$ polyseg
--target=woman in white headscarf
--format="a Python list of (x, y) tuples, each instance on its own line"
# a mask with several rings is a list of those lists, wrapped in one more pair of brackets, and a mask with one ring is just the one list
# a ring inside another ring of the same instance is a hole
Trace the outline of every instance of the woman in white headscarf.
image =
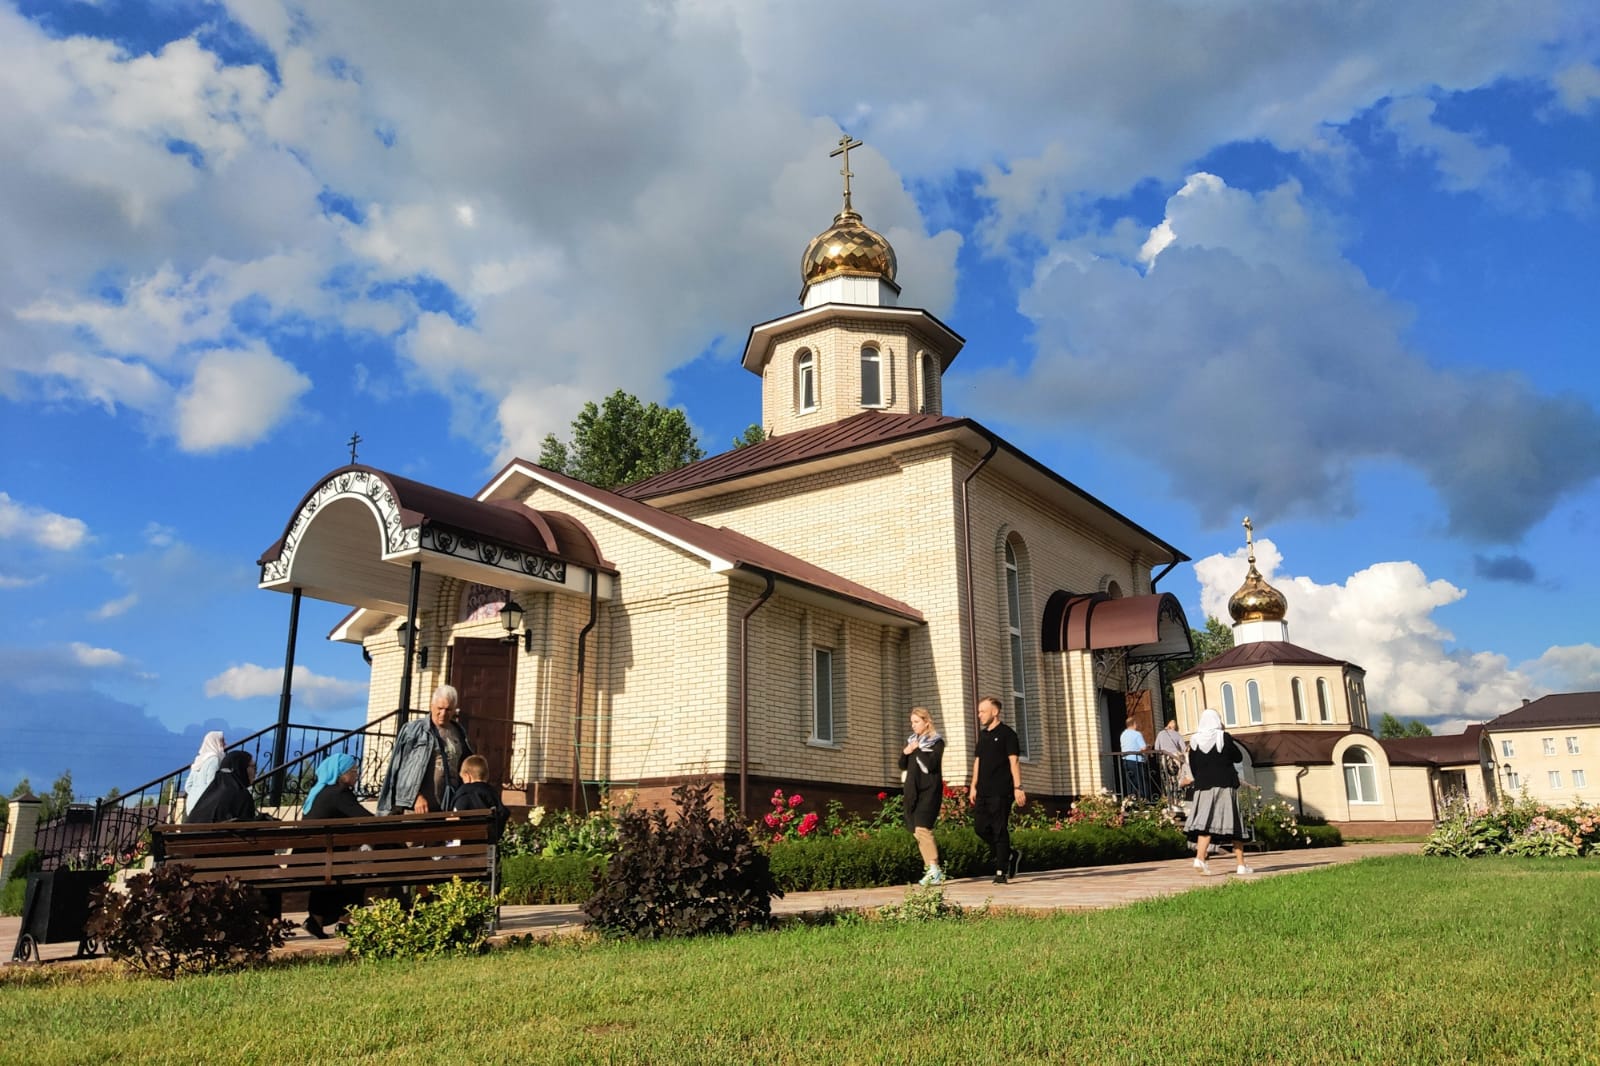
[(1193, 814), (1186, 821), (1185, 833), (1196, 845), (1195, 868), (1202, 873), (1211, 873), (1206, 860), (1212, 840), (1223, 846), (1232, 845), (1236, 858), (1236, 873), (1243, 875), (1254, 872), (1244, 862), (1244, 843), (1252, 838), (1252, 830), (1242, 817), (1238, 800), (1239, 780), (1235, 764), (1242, 760), (1242, 754), (1232, 737), (1223, 730), (1220, 715), (1213, 709), (1207, 708), (1201, 713), (1198, 731), (1189, 740), (1189, 762), (1194, 788)]
[(196, 756), (192, 763), (185, 786), (185, 791), (191, 808), (204, 793), (216, 775), (225, 751), (224, 733), (218, 731), (212, 731), (205, 734)]

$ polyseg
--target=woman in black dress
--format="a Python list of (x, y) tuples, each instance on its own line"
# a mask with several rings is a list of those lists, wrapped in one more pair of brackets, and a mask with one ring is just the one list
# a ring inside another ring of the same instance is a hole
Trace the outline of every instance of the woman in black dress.
[(185, 819), (185, 823), (207, 823), (252, 820), (258, 815), (249, 787), (254, 782), (256, 769), (253, 758), (246, 752), (236, 750), (225, 754), (222, 758), (215, 777), (189, 810)]
[(1201, 713), (1199, 728), (1191, 739), (1188, 758), (1194, 791), (1193, 812), (1186, 822), (1185, 833), (1196, 844), (1195, 868), (1202, 873), (1211, 873), (1206, 860), (1213, 838), (1220, 845), (1234, 847), (1237, 873), (1242, 875), (1254, 872), (1244, 861), (1244, 843), (1252, 838), (1252, 830), (1242, 817), (1238, 800), (1239, 778), (1234, 764), (1242, 759), (1242, 754), (1232, 737), (1223, 730), (1220, 715), (1208, 707)]
[(914, 833), (926, 871), (918, 883), (923, 885), (940, 884), (945, 878), (938, 862), (938, 852), (933, 830), (937, 820), (943, 795), (942, 760), (945, 742), (935, 728), (927, 708), (917, 707), (910, 712), (910, 732), (900, 757), (900, 766), (905, 772), (903, 788), (904, 815), (907, 828)]
[[(328, 819), (366, 817), (372, 815), (353, 794), (353, 787), (359, 777), (359, 763), (348, 753), (338, 753), (325, 758), (318, 766), (316, 783), (303, 805), (302, 812), (306, 819)], [(324, 924), (337, 922), (349, 907), (360, 903), (361, 895), (359, 890), (335, 887), (310, 890), (304, 927), (313, 937), (326, 938)]]

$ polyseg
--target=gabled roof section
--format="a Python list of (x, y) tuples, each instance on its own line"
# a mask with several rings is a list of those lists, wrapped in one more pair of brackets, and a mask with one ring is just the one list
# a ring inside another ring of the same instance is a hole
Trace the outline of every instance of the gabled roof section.
[(479, 499), (514, 490), (511, 482), (519, 476), (585, 503), (625, 523), (668, 542), (702, 559), (714, 573), (739, 569), (771, 575), (776, 579), (842, 599), (917, 625), (925, 621), (921, 612), (912, 606), (728, 528), (709, 526), (522, 460), (513, 460), (488, 483), (479, 495)]
[(1284, 641), (1259, 641), (1236, 646), (1209, 660), (1193, 667), (1176, 676), (1175, 680), (1226, 669), (1259, 665), (1319, 665), (1360, 668), (1352, 663), (1327, 656)]
[(1600, 725), (1600, 692), (1580, 692), (1548, 695), (1529, 702), (1492, 720), (1485, 726), (1490, 732), (1532, 728)]
[(754, 445), (733, 449), (617, 489), (618, 494), (641, 501), (666, 496), (685, 490), (729, 482), (757, 473), (799, 464), (969, 425), (967, 420), (927, 414), (900, 414), (866, 410), (843, 420), (771, 438)]
[(947, 438), (963, 442), (979, 455), (992, 446), (996, 449), (994, 468), (1023, 481), (1047, 496), (1057, 492), (1067, 511), (1093, 525), (1120, 532), (1128, 540), (1142, 541), (1156, 561), (1187, 562), (1188, 556), (971, 419), (925, 414), (903, 414), (868, 410), (839, 421), (772, 438), (755, 445), (734, 449), (618, 489), (618, 495), (668, 506), (677, 498), (733, 490), (745, 481), (756, 484), (774, 480), (779, 471), (796, 471), (810, 464), (834, 464), (843, 457), (913, 442)]

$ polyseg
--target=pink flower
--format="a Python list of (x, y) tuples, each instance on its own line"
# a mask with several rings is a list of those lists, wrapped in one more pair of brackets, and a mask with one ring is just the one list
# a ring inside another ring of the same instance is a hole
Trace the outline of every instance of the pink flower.
[(768, 813), (763, 820), (768, 827), (774, 828), (778, 826), (779, 822), (777, 816), (772, 813)]
[(791, 808), (799, 806), (803, 801), (803, 798), (798, 793), (789, 798), (788, 804)]
[(802, 818), (797, 830), (799, 836), (803, 837), (809, 834), (816, 826), (819, 820), (817, 815), (813, 812), (808, 814)]

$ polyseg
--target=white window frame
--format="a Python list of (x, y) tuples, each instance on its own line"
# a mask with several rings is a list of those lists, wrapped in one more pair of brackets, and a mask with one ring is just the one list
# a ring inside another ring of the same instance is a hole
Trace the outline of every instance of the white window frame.
[(1572, 771), (1572, 785), (1574, 789), (1582, 789), (1586, 788), (1586, 774), (1584, 769), (1575, 767)]
[(1353, 805), (1373, 805), (1381, 803), (1376, 774), (1376, 762), (1370, 751), (1364, 747), (1357, 745), (1346, 750), (1341, 760), (1344, 776), (1347, 799)]
[(1513, 739), (1503, 738), (1501, 741), (1501, 754), (1503, 758), (1509, 758), (1515, 756)]
[(1519, 791), (1521, 787), (1520, 776), (1518, 772), (1514, 771), (1507, 771), (1507, 791)]
[(1223, 683), (1221, 691), (1223, 706), (1223, 717), (1225, 726), (1237, 726), (1236, 703), (1232, 683)]
[(1564, 738), (1568, 755), (1576, 755), (1581, 754), (1579, 738), (1576, 736), (1568, 736)]
[[(863, 408), (881, 408), (887, 405), (887, 390), (885, 386), (884, 361), (882, 353), (876, 345), (864, 344), (861, 349), (860, 360), (860, 403)], [(868, 371), (869, 365), (872, 369), (873, 384), (876, 390), (876, 398), (869, 401), (867, 394)]]
[(1332, 721), (1331, 709), (1331, 698), (1330, 687), (1325, 678), (1318, 677), (1316, 683), (1319, 714), (1319, 722), (1327, 723)]
[(1263, 724), (1263, 713), (1260, 695), (1260, 688), (1256, 680), (1248, 679), (1246, 685), (1246, 692), (1247, 710), (1250, 724), (1255, 725)]
[(1307, 713), (1303, 681), (1298, 676), (1291, 679), (1291, 691), (1294, 710), (1294, 719), (1296, 723), (1307, 723)]
[(1558, 790), (1562, 788), (1561, 774), (1560, 770), (1549, 770), (1547, 774), (1548, 787)]
[(1030, 717), (1026, 692), (1027, 688), (1025, 645), (1022, 635), (1020, 569), (1013, 545), (1009, 539), (1004, 543), (1004, 558), (1008, 623), (1007, 630), (1011, 661), (1011, 697), (1014, 728), (1019, 740), (1020, 758), (1031, 759)]
[(1556, 753), (1555, 737), (1543, 737), (1542, 740), (1542, 748), (1544, 757), (1554, 757)]
[(932, 354), (923, 349), (917, 354), (920, 361), (919, 378), (921, 395), (919, 413), (930, 414), (935, 413), (934, 394), (937, 388), (937, 364)]
[[(796, 354), (796, 370), (794, 403), (797, 413), (808, 413), (817, 410), (820, 405), (820, 383), (815, 352), (811, 349), (803, 348)], [(807, 384), (810, 388), (810, 404), (806, 403)]]
[[(837, 736), (834, 693), (836, 680), (833, 659), (833, 648), (813, 647), (812, 664), (812, 727), (809, 742), (816, 745), (833, 746)], [(826, 685), (822, 684), (824, 672), (826, 676)]]

